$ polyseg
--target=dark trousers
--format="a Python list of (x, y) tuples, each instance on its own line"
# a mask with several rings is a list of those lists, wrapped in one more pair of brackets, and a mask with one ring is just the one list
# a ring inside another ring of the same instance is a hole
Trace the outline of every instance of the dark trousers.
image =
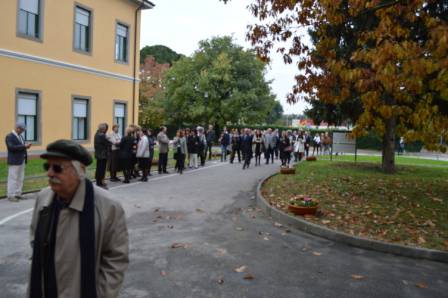
[(275, 153), (275, 158), (278, 159), (279, 157), (279, 148), (277, 147), (276, 146), (273, 150), (274, 155)]
[(113, 150), (111, 151), (110, 160), (110, 178), (116, 178), (117, 172), (119, 168), (119, 150)]
[(208, 159), (211, 160), (212, 158), (212, 143), (207, 143), (206, 156), (207, 154), (207, 150), (208, 152)]
[(105, 177), (107, 163), (107, 159), (97, 159), (96, 170), (95, 175), (96, 183), (97, 185), (101, 185), (105, 182), (103, 181)]
[(206, 155), (208, 153), (204, 150), (200, 150), (198, 153), (198, 154), (200, 161), (201, 166), (204, 166), (205, 165)]
[(186, 155), (181, 153), (178, 153), (177, 156), (176, 165), (177, 163), (177, 168), (179, 173), (182, 173), (185, 168), (185, 161)]
[(265, 154), (266, 164), (268, 164), (270, 159), (273, 161), (271, 161), (273, 164), (274, 160), (274, 152), (273, 148), (269, 147), (265, 149)]
[(147, 178), (149, 171), (150, 163), (150, 159), (148, 158), (138, 158), (138, 164), (141, 171), (142, 169), (142, 180), (147, 180)]
[(241, 160), (241, 150), (239, 149), (232, 149), (230, 160), (230, 163), (233, 163), (235, 156), (236, 153), (238, 157), (238, 161), (240, 164)]
[(158, 172), (161, 173), (161, 172), (165, 173), (167, 172), (166, 167), (167, 169), (168, 153), (159, 153), (158, 168)]
[(252, 158), (252, 154), (250, 153), (244, 153), (243, 151), (244, 160), (243, 169), (245, 169), (245, 168), (250, 166), (251, 158)]

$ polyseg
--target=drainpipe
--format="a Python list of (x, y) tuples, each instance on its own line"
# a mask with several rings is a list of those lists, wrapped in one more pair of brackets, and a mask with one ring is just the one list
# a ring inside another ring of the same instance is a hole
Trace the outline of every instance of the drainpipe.
[(137, 31), (138, 13), (144, 6), (144, 1), (142, 1), (138, 8), (135, 10), (134, 27), (134, 43), (133, 64), (133, 76), (132, 97), (132, 124), (138, 124), (136, 123), (135, 122), (135, 104), (136, 98), (135, 100), (136, 94), (136, 89), (137, 77), (136, 73), (137, 45)]

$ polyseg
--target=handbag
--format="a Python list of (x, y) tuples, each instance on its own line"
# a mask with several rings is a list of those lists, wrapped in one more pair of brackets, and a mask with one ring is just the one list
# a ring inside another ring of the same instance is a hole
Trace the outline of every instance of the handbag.
[(288, 146), (283, 150), (286, 152), (292, 152), (293, 151), (293, 147), (292, 146)]

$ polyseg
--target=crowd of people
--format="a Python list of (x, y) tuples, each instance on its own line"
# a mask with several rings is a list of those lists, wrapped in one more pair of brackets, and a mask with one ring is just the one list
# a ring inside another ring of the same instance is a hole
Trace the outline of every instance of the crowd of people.
[(197, 168), (204, 165), (207, 159), (212, 159), (212, 145), (217, 141), (220, 146), (220, 158), (222, 162), (227, 162), (228, 157), (231, 164), (237, 160), (243, 163), (243, 170), (250, 166), (253, 157), (255, 161), (255, 166), (259, 166), (263, 157), (266, 164), (273, 163), (275, 159), (280, 159), (282, 166), (289, 166), (292, 160), (296, 162), (310, 155), (329, 153), (331, 145), (331, 137), (326, 133), (317, 133), (313, 135), (306, 131), (292, 130), (283, 131), (268, 129), (263, 131), (256, 129), (233, 129), (229, 130), (225, 127), (217, 139), (213, 126), (209, 125), (207, 130), (203, 127), (179, 129), (171, 141), (167, 135), (167, 128), (162, 125), (157, 135), (153, 134), (152, 130), (133, 125), (126, 128), (124, 136), (119, 135), (119, 126), (114, 124), (109, 134), (107, 123), (100, 123), (94, 139), (95, 157), (97, 161), (95, 177), (97, 185), (107, 189), (104, 180), (108, 166), (110, 173), (110, 180), (115, 182), (122, 181), (117, 176), (117, 172), (122, 171), (124, 176), (123, 183), (129, 183), (131, 179), (138, 178), (145, 183), (150, 175), (154, 157), (154, 151), (157, 145), (159, 153), (157, 165), (159, 174), (166, 174), (170, 147), (173, 151), (173, 157), (175, 161), (174, 169), (181, 175), (186, 168)]
[(270, 128), (266, 130), (252, 129), (246, 128), (241, 130), (237, 129), (227, 130), (225, 127), (220, 136), (219, 141), (221, 149), (221, 161), (225, 161), (230, 153), (230, 163), (234, 162), (237, 156), (239, 162), (243, 161), (243, 169), (249, 167), (252, 158), (255, 158), (255, 166), (261, 165), (261, 158), (264, 157), (266, 164), (274, 162), (274, 159), (280, 159), (282, 166), (289, 166), (293, 157), (295, 162), (301, 161), (304, 156), (308, 158), (312, 147), (312, 155), (330, 153), (332, 140), (328, 133), (317, 133), (313, 135), (306, 131), (293, 130), (286, 130), (281, 132), (277, 129), (273, 130)]

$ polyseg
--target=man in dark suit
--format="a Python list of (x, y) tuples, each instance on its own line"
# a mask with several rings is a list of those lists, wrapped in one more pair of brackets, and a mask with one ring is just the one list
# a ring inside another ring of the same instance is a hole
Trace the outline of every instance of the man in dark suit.
[(247, 127), (244, 131), (244, 134), (241, 141), (241, 148), (244, 161), (243, 170), (247, 167), (248, 168), (249, 167), (253, 152), (252, 147), (253, 136), (252, 136), (250, 131)]
[(106, 168), (109, 152), (109, 148), (111, 145), (107, 138), (106, 133), (108, 129), (108, 125), (106, 123), (102, 123), (98, 125), (98, 129), (94, 137), (94, 143), (95, 157), (97, 161), (96, 165), (96, 169), (95, 176), (97, 186), (107, 189), (107, 186), (104, 181), (106, 172)]
[(27, 151), (32, 145), (26, 143), (21, 135), (26, 129), (25, 123), (18, 122), (14, 130), (6, 136), (5, 141), (7, 148), (8, 154), (7, 158), (8, 170), (8, 176), (7, 195), (9, 200), (14, 202), (18, 202), (21, 198), (24, 178), (25, 164), (27, 159)]

